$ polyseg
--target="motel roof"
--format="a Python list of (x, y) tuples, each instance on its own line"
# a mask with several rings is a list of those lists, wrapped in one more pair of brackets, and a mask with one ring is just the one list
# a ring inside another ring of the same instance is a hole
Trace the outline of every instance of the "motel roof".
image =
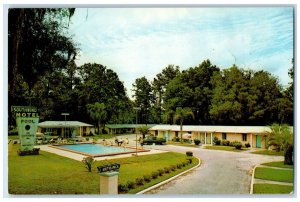
[(53, 128), (70, 127), (93, 127), (93, 125), (77, 121), (65, 121), (67, 122), (63, 121), (44, 121), (46, 122), (42, 122), (38, 124), (39, 127), (44, 128)]
[[(183, 129), (181, 130), (188, 132), (211, 132), (230, 133), (262, 133), (271, 132), (270, 128), (267, 126), (223, 126), (203, 125), (183, 125)], [(156, 126), (150, 128), (149, 130), (156, 130), (175, 131), (180, 131), (180, 125), (154, 125)]]
[[(104, 125), (108, 128), (115, 129), (126, 129), (137, 128), (142, 126), (146, 126), (145, 124), (108, 124)], [(147, 126), (152, 127), (156, 125), (154, 124), (147, 124)]]

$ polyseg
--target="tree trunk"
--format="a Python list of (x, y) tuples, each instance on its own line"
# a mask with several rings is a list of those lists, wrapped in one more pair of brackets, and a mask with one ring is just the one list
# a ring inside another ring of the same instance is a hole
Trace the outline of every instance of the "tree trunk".
[(290, 145), (285, 149), (284, 154), (284, 164), (291, 165), (293, 165), (293, 150), (294, 152), (293, 147), (293, 145)]

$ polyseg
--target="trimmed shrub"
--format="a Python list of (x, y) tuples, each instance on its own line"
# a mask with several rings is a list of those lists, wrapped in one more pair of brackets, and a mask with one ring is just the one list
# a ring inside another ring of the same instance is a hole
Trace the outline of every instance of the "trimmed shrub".
[(170, 173), (170, 168), (166, 167), (164, 169), (165, 174), (166, 173)]
[(214, 137), (213, 142), (214, 145), (220, 145), (221, 144), (221, 140), (218, 139), (218, 137)]
[(176, 170), (176, 166), (175, 165), (171, 165), (170, 168), (171, 171), (175, 171)]
[(182, 164), (180, 163), (178, 163), (177, 166), (178, 169), (181, 169), (182, 168)]
[(144, 183), (144, 179), (139, 177), (137, 178), (136, 179), (136, 185), (143, 185)]
[(135, 187), (135, 182), (129, 181), (128, 180), (127, 185), (128, 189), (134, 189)]
[(156, 179), (159, 175), (159, 174), (160, 173), (155, 171), (151, 173), (152, 179)]
[(161, 176), (165, 173), (163, 169), (158, 169), (159, 176)]
[(194, 141), (195, 145), (198, 145), (202, 142), (200, 140), (196, 139)]
[(246, 143), (245, 146), (247, 148), (249, 148), (251, 146), (250, 143)]
[(151, 176), (149, 175), (144, 175), (143, 178), (145, 182), (150, 182), (151, 180)]
[(192, 162), (192, 158), (187, 158), (187, 162), (186, 160), (187, 164), (191, 164)]
[(187, 151), (186, 154), (186, 156), (191, 157), (193, 156), (193, 152), (189, 151)]
[(178, 137), (174, 137), (172, 140), (172, 141), (177, 142), (181, 141), (180, 140), (180, 138)]
[(233, 141), (235, 142), (232, 142), (232, 146), (239, 150), (242, 148), (242, 143), (237, 141)]
[(186, 166), (186, 162), (182, 162), (182, 167), (185, 167)]
[(221, 145), (225, 146), (229, 146), (230, 145), (230, 141), (226, 140), (222, 140), (221, 143)]
[(118, 187), (118, 192), (121, 193), (119, 192), (123, 193), (121, 192), (125, 193), (129, 191), (128, 185), (126, 184), (119, 184)]

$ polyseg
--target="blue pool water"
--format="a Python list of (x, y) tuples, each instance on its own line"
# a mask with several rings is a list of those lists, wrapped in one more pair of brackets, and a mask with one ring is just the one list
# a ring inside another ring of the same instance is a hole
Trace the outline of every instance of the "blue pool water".
[(89, 154), (93, 155), (100, 154), (108, 154), (126, 152), (132, 152), (135, 150), (122, 147), (106, 146), (98, 144), (78, 144), (74, 145), (62, 145), (58, 147), (63, 148), (75, 151)]

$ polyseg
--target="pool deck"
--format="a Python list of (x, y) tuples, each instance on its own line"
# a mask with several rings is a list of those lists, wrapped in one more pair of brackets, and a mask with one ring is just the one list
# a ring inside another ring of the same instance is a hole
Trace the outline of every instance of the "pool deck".
[[(51, 145), (40, 145), (38, 146), (34, 146), (41, 149), (40, 150), (56, 154), (62, 156), (79, 161), (82, 161), (83, 158), (87, 156), (76, 153), (51, 147), (49, 146)], [(94, 160), (98, 161), (105, 160), (121, 158), (131, 157), (136, 154), (129, 153), (131, 154), (123, 154), (111, 156), (95, 157)], [(138, 153), (138, 156), (154, 154), (163, 153), (168, 152), (166, 151), (151, 149), (150, 149), (150, 151)]]

